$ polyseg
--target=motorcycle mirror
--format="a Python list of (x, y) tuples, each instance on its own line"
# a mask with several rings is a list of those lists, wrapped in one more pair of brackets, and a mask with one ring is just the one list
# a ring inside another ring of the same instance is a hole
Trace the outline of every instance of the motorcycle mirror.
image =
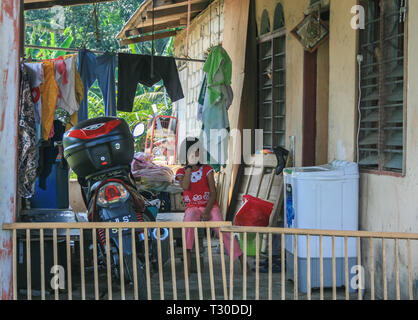
[(137, 138), (144, 134), (145, 130), (145, 124), (141, 122), (142, 123), (137, 124), (134, 128), (132, 133), (134, 138)]

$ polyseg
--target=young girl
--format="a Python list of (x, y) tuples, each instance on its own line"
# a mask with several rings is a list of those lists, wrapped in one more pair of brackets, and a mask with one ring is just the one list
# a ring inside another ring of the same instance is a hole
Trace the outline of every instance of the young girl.
[[(208, 165), (201, 165), (199, 162), (199, 140), (196, 138), (186, 138), (186, 167), (178, 170), (176, 174), (176, 178), (179, 182), (184, 191), (183, 195), (186, 208), (183, 221), (223, 221), (222, 214), (216, 199), (216, 189), (214, 177), (214, 171), (212, 167)], [(187, 227), (185, 232), (186, 238), (187, 257), (188, 269), (190, 273), (191, 254), (190, 253), (194, 243), (194, 230)], [(234, 238), (234, 247), (233, 258), (234, 260), (239, 257), (242, 265), (242, 253), (238, 241)], [(223, 233), (224, 248), (230, 256), (230, 233)], [(219, 239), (219, 229), (216, 227), (215, 232)], [(192, 147), (196, 149), (195, 153), (189, 152)]]

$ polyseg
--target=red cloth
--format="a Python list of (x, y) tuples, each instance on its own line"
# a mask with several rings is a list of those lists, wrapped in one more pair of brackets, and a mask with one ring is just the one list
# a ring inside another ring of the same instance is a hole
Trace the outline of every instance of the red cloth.
[[(208, 165), (202, 165), (198, 170), (192, 171), (191, 177), (191, 181), (190, 186), (188, 190), (184, 190), (183, 195), (184, 201), (186, 205), (186, 208), (199, 207), (206, 207), (209, 199), (210, 193), (209, 184), (208, 186), (207, 176), (209, 173), (214, 171), (212, 167)], [(176, 179), (178, 180), (179, 176), (185, 176), (185, 168), (180, 168), (176, 173)]]

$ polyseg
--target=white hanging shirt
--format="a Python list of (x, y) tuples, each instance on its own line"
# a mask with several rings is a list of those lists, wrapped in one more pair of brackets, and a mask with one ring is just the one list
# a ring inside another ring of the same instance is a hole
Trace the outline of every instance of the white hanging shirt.
[(62, 108), (67, 111), (71, 116), (74, 112), (78, 111), (79, 106), (76, 99), (75, 90), (75, 64), (73, 59), (78, 56), (74, 55), (63, 60), (58, 60), (54, 62), (55, 70), (55, 76), (56, 80), (59, 90), (59, 95), (57, 101), (57, 108)]

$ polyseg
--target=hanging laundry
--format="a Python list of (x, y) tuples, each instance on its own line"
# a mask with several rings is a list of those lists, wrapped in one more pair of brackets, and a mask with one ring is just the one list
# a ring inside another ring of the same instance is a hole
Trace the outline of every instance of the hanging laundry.
[(59, 88), (59, 94), (57, 102), (57, 108), (61, 108), (67, 111), (71, 115), (78, 111), (79, 105), (76, 100), (75, 83), (75, 66), (73, 61), (76, 57), (75, 54), (64, 59), (57, 59), (54, 64), (56, 70), (55, 75), (56, 81)]
[(204, 100), (205, 98), (207, 87), (207, 77), (205, 73), (204, 76), (198, 99), (198, 108), (197, 119), (198, 121), (202, 121), (203, 111)]
[(81, 77), (84, 88), (84, 96), (78, 112), (78, 120), (80, 121), (88, 119), (88, 104), (87, 97), (88, 91), (95, 81), (97, 80), (103, 96), (105, 107), (105, 116), (116, 116), (115, 70), (117, 61), (116, 55), (108, 53), (98, 56), (86, 49), (79, 50), (78, 59), (78, 71)]
[(59, 90), (58, 86), (56, 82), (55, 77), (54, 61), (45, 61), (42, 63), (44, 75), (44, 82), (40, 86), (41, 95), (42, 103), (42, 117), (41, 121), (42, 127), (42, 137), (44, 140), (48, 140), (50, 135), (53, 124), (54, 118), (54, 114), (57, 102)]
[(65, 127), (61, 121), (56, 120), (53, 121), (54, 135), (49, 141), (45, 141), (40, 151), (40, 164), (39, 183), (39, 187), (46, 191), (46, 181), (48, 177), (52, 171), (52, 167), (56, 160), (59, 153), (59, 147), (54, 146), (54, 142), (62, 141), (64, 132), (65, 132)]
[(153, 56), (153, 75), (151, 75), (151, 56), (147, 55), (140, 55), (123, 53), (119, 53), (118, 58), (118, 110), (128, 112), (132, 112), (134, 99), (136, 93), (138, 82), (148, 87), (151, 87), (162, 80), (172, 103), (184, 98), (184, 96), (180, 81), (177, 67), (174, 58), (157, 56)]
[[(224, 99), (223, 94), (225, 94), (224, 90), (228, 90), (230, 95), (232, 89), (224, 88), (231, 85), (232, 71), (232, 62), (228, 54), (222, 46), (216, 46), (211, 49), (202, 71), (207, 72), (208, 80), (208, 88), (210, 99), (210, 103), (212, 104), (216, 103), (218, 99)], [(232, 104), (232, 98), (231, 101)]]
[(40, 91), (40, 86), (44, 81), (44, 77), (43, 68), (42, 64), (38, 63), (25, 63), (24, 65), (27, 70), (30, 82), (30, 86), (34, 105), (35, 113), (35, 120), (37, 123), (41, 123), (42, 109)]
[(25, 63), (24, 66), (28, 72), (33, 103), (34, 105), (34, 111), (36, 131), (36, 143), (40, 142), (41, 136), (41, 129), (42, 107), (42, 102), (41, 95), (40, 86), (44, 81), (44, 77), (43, 68), (42, 64), (38, 63)]
[(207, 163), (213, 167), (218, 172), (221, 166), (225, 165), (228, 158), (228, 153), (230, 125), (226, 106), (227, 100), (221, 101), (214, 104), (210, 104), (210, 95), (208, 90), (205, 97), (202, 113), (202, 129), (200, 137), (200, 141), (202, 141), (204, 147), (207, 152)]
[[(80, 75), (77, 69), (77, 65), (78, 57), (77, 53), (74, 57), (73, 61), (75, 70), (75, 95), (78, 107), (79, 106), (80, 106), (84, 96), (84, 86)], [(66, 131), (70, 130), (70, 129), (78, 123), (78, 112), (74, 112), (70, 117), (70, 121), (66, 126)], [(64, 56), (65, 59), (69, 56)]]
[(35, 111), (31, 91), (27, 68), (22, 68), (22, 74), (19, 112), (18, 135), (18, 192), (21, 197), (26, 198), (30, 198), (34, 194), (35, 184), (37, 174), (38, 160), (36, 141)]
[(206, 73), (207, 77), (207, 81), (204, 101), (202, 109), (202, 125), (201, 140), (207, 152), (207, 159), (209, 164), (218, 172), (221, 166), (225, 166), (228, 156), (229, 137), (230, 127), (228, 115), (228, 111), (233, 99), (233, 92), (231, 86), (232, 65), (229, 56), (223, 48), (218, 46), (212, 49), (205, 64), (203, 69)]

